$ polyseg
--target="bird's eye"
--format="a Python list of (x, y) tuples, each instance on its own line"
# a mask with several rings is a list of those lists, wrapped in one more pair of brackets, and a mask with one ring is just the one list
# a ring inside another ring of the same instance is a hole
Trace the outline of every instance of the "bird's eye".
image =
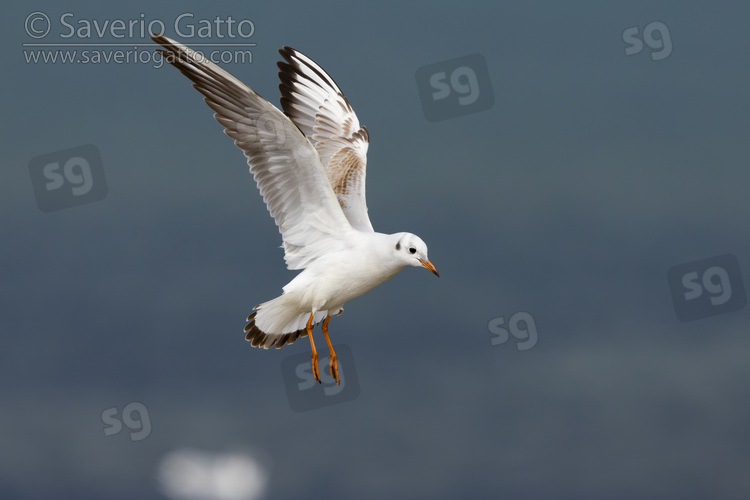
[(415, 254), (416, 252), (416, 248), (412, 247), (411, 248), (410, 246), (409, 251), (411, 254)]

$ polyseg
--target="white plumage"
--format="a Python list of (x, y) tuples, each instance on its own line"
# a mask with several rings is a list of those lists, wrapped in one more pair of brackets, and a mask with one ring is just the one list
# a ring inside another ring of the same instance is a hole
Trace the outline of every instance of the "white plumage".
[(366, 156), (369, 140), (367, 129), (360, 124), (350, 104), (333, 80), (312, 60), (287, 46), (279, 51), (287, 62), (279, 62), (282, 112), (226, 71), (180, 43), (161, 35), (152, 38), (165, 49), (158, 52), (194, 82), (194, 87), (204, 95), (206, 103), (216, 112), (214, 116), (245, 155), (262, 196), (281, 233), (287, 267), (301, 272), (284, 287), (282, 295), (255, 307), (245, 331), (253, 346), (279, 348), (309, 334), (313, 353), (313, 372), (318, 380), (317, 355), (312, 338), (312, 327), (322, 321), (324, 334), (330, 350), (330, 368), (337, 381), (336, 357), (327, 334), (329, 316), (340, 314), (345, 302), (364, 293), (393, 276), (406, 265), (423, 266), (438, 274), (427, 255), (427, 247), (421, 239), (410, 233), (385, 234), (374, 232), (367, 213), (365, 193)]

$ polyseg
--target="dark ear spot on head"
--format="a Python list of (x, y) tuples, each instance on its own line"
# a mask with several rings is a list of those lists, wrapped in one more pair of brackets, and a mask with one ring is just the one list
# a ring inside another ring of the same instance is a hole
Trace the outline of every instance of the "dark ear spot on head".
[(396, 250), (400, 250), (400, 242), (397, 242), (395, 249), (396, 247)]

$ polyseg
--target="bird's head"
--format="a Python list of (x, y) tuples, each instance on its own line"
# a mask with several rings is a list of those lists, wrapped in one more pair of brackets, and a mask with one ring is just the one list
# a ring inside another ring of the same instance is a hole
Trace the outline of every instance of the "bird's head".
[(409, 233), (400, 233), (396, 235), (393, 252), (397, 259), (404, 263), (404, 265), (409, 265), (417, 267), (425, 267), (439, 277), (439, 273), (435, 267), (428, 259), (428, 252), (426, 244), (416, 235)]

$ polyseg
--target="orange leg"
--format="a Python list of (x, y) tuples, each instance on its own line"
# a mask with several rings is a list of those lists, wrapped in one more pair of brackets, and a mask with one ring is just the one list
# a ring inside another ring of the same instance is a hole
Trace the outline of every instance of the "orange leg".
[(319, 374), (318, 359), (318, 355), (313, 341), (312, 330), (313, 325), (312, 324), (314, 314), (311, 314), (309, 318), (306, 326), (306, 330), (310, 341), (312, 353), (311, 356), (311, 360), (312, 372), (316, 380), (321, 384), (321, 380)]
[(331, 376), (335, 379), (337, 384), (340, 385), (339, 375), (337, 365), (337, 357), (335, 353), (328, 335), (328, 323), (330, 319), (330, 315), (327, 315), (322, 324), (323, 333), (329, 349), (329, 369)]

